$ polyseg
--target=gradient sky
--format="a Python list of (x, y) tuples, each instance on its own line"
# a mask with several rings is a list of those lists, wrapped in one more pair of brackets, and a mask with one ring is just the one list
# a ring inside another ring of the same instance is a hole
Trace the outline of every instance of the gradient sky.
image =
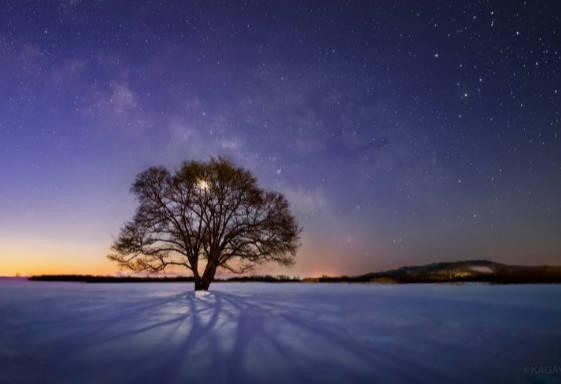
[(225, 155), (253, 171), (264, 186), (284, 192), (305, 230), (296, 265), (289, 270), (272, 266), (265, 271), (302, 275), (353, 274), (425, 262), (480, 258), (520, 264), (561, 263), (561, 4), (557, 1), (409, 1), (225, 2), (143, 1), (14, 1), (0, 3), (0, 275), (43, 273), (111, 273), (117, 269), (104, 258), (113, 239), (136, 207), (129, 188), (135, 174), (152, 165), (176, 166), (183, 160)]

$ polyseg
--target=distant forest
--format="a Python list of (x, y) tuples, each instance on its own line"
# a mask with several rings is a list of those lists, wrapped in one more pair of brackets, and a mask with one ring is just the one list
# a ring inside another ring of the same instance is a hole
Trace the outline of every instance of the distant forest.
[[(502, 284), (551, 283), (561, 283), (561, 266), (521, 266), (509, 265), (482, 260), (434, 263), (421, 266), (404, 267), (388, 271), (371, 273), (357, 276), (346, 276), (303, 278), (280, 275), (238, 276), (216, 279), (215, 282), (256, 282), (279, 283), (370, 283), (393, 284), (422, 283), (455, 283), (478, 282)], [(81, 275), (38, 275), (28, 279), (34, 281), (70, 282), (93, 283), (167, 283), (194, 282), (193, 277), (187, 276), (170, 277), (166, 276), (103, 276)]]
[[(174, 283), (193, 282), (194, 278), (191, 276), (108, 276), (83, 275), (39, 275), (28, 278), (32, 281), (70, 282), (93, 283)], [(264, 275), (262, 276), (239, 276), (228, 278), (219, 278), (214, 280), (214, 282), (273, 282), (277, 283), (282, 282), (299, 282), (303, 281), (299, 277), (279, 276)]]

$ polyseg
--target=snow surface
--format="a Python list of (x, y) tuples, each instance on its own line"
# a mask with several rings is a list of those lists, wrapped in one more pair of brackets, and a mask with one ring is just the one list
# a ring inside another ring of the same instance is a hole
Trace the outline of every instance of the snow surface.
[(548, 285), (502, 286), (480, 285), (404, 285), (223, 283), (211, 285), (212, 295), (196, 298), (190, 284), (102, 284), (46, 283), (0, 279), (0, 383), (200, 383), (328, 383), (505, 382), (561, 382), (561, 376), (555, 370), (561, 363), (561, 286)]
[(487, 266), (472, 266), (469, 268), (473, 271), (481, 273), (489, 273), (489, 274), (494, 272), (493, 269)]

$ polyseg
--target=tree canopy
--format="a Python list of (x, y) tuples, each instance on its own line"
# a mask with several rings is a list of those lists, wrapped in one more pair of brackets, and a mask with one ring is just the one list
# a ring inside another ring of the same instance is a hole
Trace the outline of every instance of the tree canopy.
[(244, 273), (257, 264), (270, 261), (286, 265), (292, 264), (299, 244), (300, 228), (290, 211), (288, 202), (282, 194), (263, 190), (259, 187), (255, 178), (250, 172), (233, 164), (230, 160), (222, 158), (212, 159), (207, 162), (189, 161), (182, 164), (174, 173), (163, 167), (152, 167), (137, 175), (131, 189), (139, 203), (133, 218), (124, 225), (112, 247), (112, 252), (108, 257), (121, 266), (137, 272), (159, 272), (171, 267), (185, 267), (193, 273), (196, 290), (207, 290), (218, 268), (235, 273)]

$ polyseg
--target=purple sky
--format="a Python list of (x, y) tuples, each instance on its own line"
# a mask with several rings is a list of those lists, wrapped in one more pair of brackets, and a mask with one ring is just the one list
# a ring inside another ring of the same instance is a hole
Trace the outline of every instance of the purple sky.
[(0, 274), (51, 272), (107, 273), (116, 270), (104, 257), (113, 238), (135, 208), (128, 189), (136, 174), (151, 165), (177, 166), (181, 161), (223, 154), (253, 171), (264, 186), (284, 192), (304, 229), (303, 243), (295, 268), (266, 270), (291, 274), (356, 273), (434, 261), (481, 258), (519, 264), (561, 263), (561, 115), (561, 10), (556, 1), (432, 2), (430, 6), (401, 2), (228, 2), (88, 1), (71, 0), (42, 2), (17, 0), (2, 2), (0, 20)]

